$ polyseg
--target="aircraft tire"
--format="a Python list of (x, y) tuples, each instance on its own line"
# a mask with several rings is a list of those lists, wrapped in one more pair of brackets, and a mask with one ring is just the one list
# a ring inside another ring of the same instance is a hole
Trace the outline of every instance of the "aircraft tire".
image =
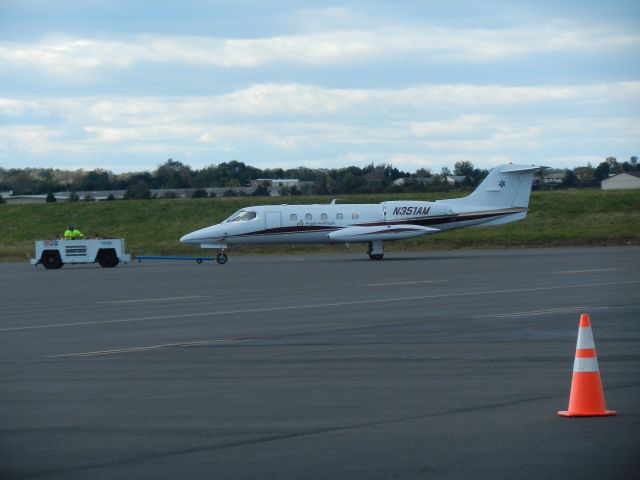
[(369, 254), (369, 258), (372, 260), (382, 260), (384, 255), (382, 254)]
[(216, 260), (220, 265), (225, 264), (228, 260), (228, 259), (227, 255), (223, 253), (219, 253), (216, 258)]

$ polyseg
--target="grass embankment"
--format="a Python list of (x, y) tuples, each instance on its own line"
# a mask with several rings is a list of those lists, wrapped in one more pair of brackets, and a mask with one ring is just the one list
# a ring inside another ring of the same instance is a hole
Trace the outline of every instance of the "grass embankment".
[[(190, 199), (133, 201), (55, 203), (42, 205), (0, 205), (0, 220), (4, 230), (0, 243), (0, 261), (22, 261), (33, 256), (35, 239), (51, 239), (61, 234), (69, 223), (76, 225), (88, 236), (98, 235), (126, 238), (128, 251), (139, 253), (142, 247), (149, 254), (202, 255), (199, 247), (182, 245), (178, 241), (180, 236), (190, 231), (216, 223), (242, 207), (255, 204), (304, 203), (329, 203), (330, 197), (265, 198), (245, 197), (239, 198)], [(613, 245), (640, 244), (640, 190), (614, 191), (588, 190), (571, 190), (551, 192), (533, 192), (528, 216), (525, 220), (502, 226), (466, 229), (397, 242), (389, 242), (384, 246), (388, 251), (466, 248)], [(392, 199), (434, 200), (443, 197), (442, 193), (427, 194), (341, 195), (338, 203), (375, 203)], [(331, 251), (346, 251), (343, 245), (317, 246), (234, 247), (234, 252), (263, 253)], [(365, 246), (353, 246), (355, 251), (364, 250)]]

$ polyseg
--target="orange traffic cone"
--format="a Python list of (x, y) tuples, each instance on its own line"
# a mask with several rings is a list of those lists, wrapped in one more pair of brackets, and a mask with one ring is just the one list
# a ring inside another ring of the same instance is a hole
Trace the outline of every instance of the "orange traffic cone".
[(603, 416), (616, 415), (615, 411), (606, 410), (604, 397), (590, 322), (589, 314), (582, 314), (580, 320), (570, 397), (568, 411), (559, 411), (558, 415), (567, 417), (586, 416)]

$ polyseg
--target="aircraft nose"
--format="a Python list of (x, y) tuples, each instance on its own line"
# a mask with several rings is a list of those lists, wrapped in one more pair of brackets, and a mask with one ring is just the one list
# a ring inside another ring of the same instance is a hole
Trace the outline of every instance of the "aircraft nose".
[(191, 232), (181, 237), (180, 240), (181, 243), (199, 243), (199, 239), (198, 232)]
[(221, 231), (220, 225), (214, 225), (212, 226), (203, 228), (189, 233), (185, 235), (180, 238), (180, 242), (184, 243), (199, 244), (215, 242), (215, 239), (227, 235)]

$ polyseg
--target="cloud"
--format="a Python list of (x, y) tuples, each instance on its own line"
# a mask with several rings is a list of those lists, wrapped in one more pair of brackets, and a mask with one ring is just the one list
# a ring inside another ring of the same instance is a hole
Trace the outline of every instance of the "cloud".
[(418, 137), (441, 136), (456, 136), (462, 133), (468, 133), (481, 130), (486, 127), (489, 122), (492, 121), (492, 117), (487, 115), (463, 115), (452, 120), (421, 122), (414, 122), (410, 123), (409, 127), (412, 133)]
[(4, 165), (18, 152), (52, 158), (61, 153), (103, 158), (107, 156), (126, 159), (122, 167), (102, 166), (122, 170), (140, 155), (155, 156), (157, 164), (163, 158), (189, 158), (196, 162), (212, 162), (211, 155), (219, 155), (228, 160), (228, 152), (251, 164), (339, 166), (341, 162), (392, 163), (400, 168), (440, 168), (448, 159), (477, 161), (482, 169), (490, 166), (489, 159), (527, 160), (533, 163), (552, 163), (545, 158), (580, 158), (595, 152), (621, 156), (634, 154), (640, 132), (638, 116), (628, 105), (637, 105), (640, 98), (640, 82), (615, 82), (595, 85), (566, 85), (547, 87), (512, 87), (496, 85), (418, 85), (397, 89), (340, 89), (298, 84), (258, 84), (219, 95), (184, 97), (80, 97), (30, 99), (0, 98), (0, 146)]
[[(465, 84), (421, 85), (397, 89), (343, 89), (294, 84), (259, 84), (229, 94), (216, 97), (210, 107), (234, 113), (256, 116), (283, 113), (300, 113), (333, 114), (360, 108), (366, 108), (383, 111), (390, 107), (404, 107), (416, 110), (431, 110), (434, 106), (440, 109), (455, 108), (470, 108), (490, 106), (520, 106), (536, 104), (566, 102), (577, 102), (593, 104), (636, 100), (640, 99), (640, 82), (621, 82), (593, 85), (544, 86), (536, 87), (518, 87), (494, 85), (469, 85)], [(455, 128), (463, 128), (462, 123), (479, 122), (488, 119), (481, 115), (470, 115), (459, 121)], [(435, 128), (435, 124), (416, 124), (415, 128)]]
[[(492, 108), (501, 113), (504, 109), (538, 105), (555, 107), (559, 105), (588, 107), (637, 104), (640, 99), (640, 82), (614, 82), (605, 84), (538, 87), (516, 87), (489, 85), (446, 84), (442, 85), (420, 85), (397, 89), (345, 89), (296, 84), (258, 84), (224, 94), (207, 96), (132, 97), (102, 98), (86, 97), (22, 100), (11, 98), (0, 98), (0, 115), (18, 121), (22, 118), (28, 121), (41, 117), (61, 118), (69, 125), (80, 124), (84, 126), (93, 124), (116, 125), (120, 127), (156, 124), (186, 124), (205, 121), (217, 123), (245, 121), (249, 118), (265, 117), (286, 119), (299, 118), (325, 118), (340, 117), (340, 123), (347, 123), (352, 119), (360, 123), (364, 117), (369, 123), (372, 114), (378, 115), (378, 123), (387, 123), (395, 119), (408, 123), (408, 127), (415, 136), (427, 136), (471, 132), (492, 122)], [(412, 120), (415, 116), (435, 118), (427, 121)], [(462, 113), (452, 118), (450, 113), (479, 111), (485, 113)]]
[[(533, 53), (631, 51), (640, 45), (640, 35), (611, 27), (597, 27), (553, 23), (527, 25), (506, 29), (471, 29), (438, 27), (432, 25), (365, 27), (256, 38), (225, 38), (202, 36), (135, 35), (124, 38), (92, 38), (51, 35), (36, 43), (0, 42), (0, 62), (9, 67), (34, 67), (56, 75), (72, 77), (103, 68), (125, 69), (140, 64), (174, 64), (223, 68), (252, 68), (278, 63), (319, 66), (344, 65), (376, 59), (394, 58), (400, 55), (414, 55), (417, 61), (428, 59), (443, 62), (491, 63), (525, 56)], [(336, 9), (330, 13), (336, 16), (344, 15), (344, 10)]]
[(5, 125), (0, 130), (0, 145), (2, 145), (2, 149), (8, 153), (14, 152), (39, 154), (48, 153), (51, 145), (64, 145), (64, 138), (67, 132), (64, 128), (51, 128), (39, 125)]
[(27, 115), (39, 114), (41, 115), (46, 113), (38, 102), (32, 101), (28, 101), (6, 98), (0, 98), (0, 116), (13, 117), (19, 117)]
[[(379, 128), (396, 122), (416, 137), (438, 137), (472, 133), (491, 125), (495, 116), (524, 107), (541, 106), (556, 108), (562, 104), (566, 108), (583, 108), (580, 115), (593, 115), (599, 105), (605, 107), (635, 105), (640, 99), (640, 82), (615, 82), (603, 84), (578, 86), (518, 87), (487, 85), (420, 85), (397, 89), (340, 89), (298, 84), (258, 84), (224, 94), (206, 96), (134, 97), (76, 97), (23, 100), (12, 98), (0, 98), (0, 118), (11, 123), (41, 122), (43, 118), (65, 123), (69, 127), (147, 128), (151, 125), (174, 125), (187, 132), (192, 131), (186, 126), (201, 123), (225, 124), (236, 123), (247, 123), (252, 119), (263, 117), (269, 120), (294, 124), (293, 119), (327, 131), (335, 124), (371, 124), (374, 119)], [(577, 128), (584, 123), (584, 119), (577, 118), (571, 123), (562, 128)], [(608, 124), (604, 123), (600, 129), (606, 129)]]

